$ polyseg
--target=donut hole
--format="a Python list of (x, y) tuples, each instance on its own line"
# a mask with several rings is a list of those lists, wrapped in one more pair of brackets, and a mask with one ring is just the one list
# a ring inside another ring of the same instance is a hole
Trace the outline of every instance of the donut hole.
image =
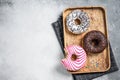
[(71, 60), (75, 61), (77, 59), (77, 55), (76, 54), (72, 54), (71, 59)]
[(81, 23), (80, 18), (79, 20), (78, 18), (74, 20), (76, 25), (80, 25)]
[(93, 39), (91, 43), (93, 45), (91, 46), (97, 47), (99, 44), (99, 40), (97, 39)]

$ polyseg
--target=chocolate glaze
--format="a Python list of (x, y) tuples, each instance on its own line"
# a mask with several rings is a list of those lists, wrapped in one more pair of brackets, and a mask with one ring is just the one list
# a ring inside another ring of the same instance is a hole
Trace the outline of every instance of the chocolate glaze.
[(105, 36), (102, 32), (94, 30), (89, 32), (84, 36), (83, 42), (83, 46), (86, 52), (95, 53), (99, 53), (103, 51), (106, 47), (108, 44), (107, 40)]

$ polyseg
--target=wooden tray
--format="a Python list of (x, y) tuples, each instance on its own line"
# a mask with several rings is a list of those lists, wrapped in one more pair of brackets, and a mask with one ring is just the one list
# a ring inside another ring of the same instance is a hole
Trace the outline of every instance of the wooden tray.
[[(106, 20), (106, 16), (105, 9), (101, 7), (79, 7), (75, 8), (70, 8), (66, 9), (63, 13), (63, 25), (64, 29), (63, 27), (64, 31), (64, 43), (65, 47), (69, 45), (78, 45), (83, 46), (83, 42), (82, 42), (84, 35), (90, 31), (95, 30), (101, 31), (107, 38), (108, 40), (108, 34)], [(84, 67), (77, 71), (71, 72), (73, 71), (68, 71), (73, 74), (81, 73), (85, 73), (100, 72), (104, 72), (108, 70), (109, 70), (111, 64), (110, 63), (110, 57), (109, 44), (108, 47), (105, 48), (103, 52), (97, 54), (89, 53), (91, 54), (87, 53), (87, 58), (86, 65)], [(77, 35), (73, 34), (69, 31), (68, 30), (66, 26), (66, 17), (72, 10), (76, 10), (74, 9), (78, 9), (82, 10), (87, 13), (90, 19), (90, 25), (87, 31), (81, 34)], [(65, 56), (66, 58), (67, 53), (64, 54), (66, 54)]]

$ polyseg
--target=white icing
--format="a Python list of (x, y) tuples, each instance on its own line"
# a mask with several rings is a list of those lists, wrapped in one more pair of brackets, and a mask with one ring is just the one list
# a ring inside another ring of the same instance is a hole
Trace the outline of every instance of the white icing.
[[(80, 10), (75, 10), (71, 12), (66, 18), (66, 24), (69, 31), (75, 34), (79, 34), (82, 33), (87, 30), (88, 27), (90, 23), (90, 20), (87, 14), (87, 13), (84, 12)], [(76, 19), (78, 19), (82, 22), (78, 25), (76, 25), (74, 20)]]

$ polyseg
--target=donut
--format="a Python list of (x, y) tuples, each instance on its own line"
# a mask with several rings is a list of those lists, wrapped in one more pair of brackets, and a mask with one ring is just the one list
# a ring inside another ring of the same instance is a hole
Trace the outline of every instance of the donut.
[(68, 30), (74, 34), (80, 34), (86, 31), (90, 23), (90, 20), (86, 12), (84, 12), (81, 10), (74, 10), (69, 14), (67, 15), (66, 19), (66, 23)]
[(105, 36), (102, 32), (94, 30), (89, 32), (84, 36), (83, 42), (83, 46), (86, 52), (95, 53), (99, 53), (103, 51), (107, 46), (108, 44), (107, 40)]
[(81, 47), (76, 45), (71, 45), (67, 47), (66, 46), (65, 50), (67, 53), (67, 54), (66, 58), (62, 59), (62, 63), (65, 68), (70, 71), (76, 71), (83, 67), (85, 65), (86, 59), (86, 54), (85, 50)]

